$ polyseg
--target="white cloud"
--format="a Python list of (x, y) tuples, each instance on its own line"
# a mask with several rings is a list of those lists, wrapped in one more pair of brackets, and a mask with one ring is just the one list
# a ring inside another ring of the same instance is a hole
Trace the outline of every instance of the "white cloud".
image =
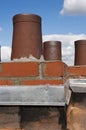
[(62, 58), (65, 63), (69, 65), (74, 65), (74, 41), (82, 39), (86, 39), (86, 35), (84, 34), (75, 35), (70, 33), (71, 34), (63, 35), (65, 34), (61, 35), (63, 34), (56, 35), (58, 34), (54, 35), (47, 35), (43, 36), (43, 41), (50, 41), (52, 40), (57, 41), (55, 40), (60, 41), (61, 41), (62, 45)]
[(10, 61), (11, 52), (11, 48), (7, 46), (2, 46), (1, 49), (1, 61)]
[[(81, 34), (75, 35), (70, 33), (65, 35), (64, 34), (60, 34), (46, 35), (43, 36), (43, 42), (46, 41), (61, 41), (62, 45), (62, 59), (66, 64), (70, 65), (74, 65), (74, 41), (82, 39), (86, 39), (86, 35), (85, 34)], [(11, 53), (11, 47), (6, 46), (2, 46), (1, 49), (1, 60), (4, 61), (10, 61)]]
[(64, 15), (65, 14), (76, 15), (81, 14), (79, 15), (84, 14), (86, 14), (86, 0), (64, 0), (63, 8), (60, 12), (60, 14)]

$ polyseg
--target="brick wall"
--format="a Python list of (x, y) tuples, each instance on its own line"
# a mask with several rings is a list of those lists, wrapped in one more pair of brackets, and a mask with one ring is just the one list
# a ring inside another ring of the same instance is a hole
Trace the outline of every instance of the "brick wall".
[(80, 77), (80, 78), (82, 77), (86, 77), (86, 66), (85, 65), (83, 66), (69, 66), (68, 69), (68, 73), (70, 77)]
[[(4, 87), (4, 85), (10, 85), (8, 86), (15, 85), (39, 85), (48, 84), (57, 85), (61, 85), (64, 83), (67, 76), (67, 65), (64, 63), (60, 61), (58, 61), (52, 62), (54, 61), (48, 62), (15, 62), (11, 61), (13, 62), (1, 62), (0, 65), (0, 85)], [(59, 128), (59, 130), (64, 126), (56, 122), (60, 122), (59, 121), (60, 115), (63, 115), (64, 113), (64, 112), (62, 113), (60, 112), (62, 108), (58, 108), (52, 107), (52, 110), (51, 107), (36, 107), (24, 107), (26, 106), (18, 107), (19, 106), (15, 107), (17, 108), (9, 106), (8, 107), (2, 106), (4, 107), (0, 107), (1, 114), (0, 115), (1, 119), (4, 119), (0, 122), (1, 124), (0, 129), (10, 129), (8, 128), (14, 129), (18, 129), (21, 127), (22, 127), (26, 130), (32, 129), (35, 130), (40, 128), (41, 129), (47, 129), (47, 126), (50, 130), (52, 129)], [(32, 121), (31, 123), (30, 119), (33, 120), (34, 120), (35, 117), (36, 121)], [(15, 112), (15, 108), (19, 110)], [(42, 123), (38, 123), (40, 119)], [(53, 121), (52, 126), (51, 124), (52, 120)], [(63, 107), (63, 111), (66, 111), (64, 109)], [(46, 121), (46, 125), (45, 127), (45, 123)], [(36, 125), (39, 124), (40, 126)], [(13, 110), (14, 114), (12, 112)], [(22, 112), (21, 113), (21, 114), (18, 113)], [(5, 108), (7, 109), (2, 109)], [(34, 112), (34, 117), (33, 115)], [(9, 110), (10, 108), (10, 112)], [(40, 115), (41, 113), (41, 117)], [(22, 119), (21, 117), (22, 115)], [(10, 117), (10, 121), (9, 119)], [(49, 123), (50, 125), (48, 125)], [(58, 117), (57, 116), (58, 114)], [(58, 118), (58, 121), (57, 120)]]
[[(64, 130), (66, 129), (66, 125), (70, 130), (75, 130), (83, 128), (83, 130), (85, 130), (86, 128), (86, 119), (84, 115), (86, 115), (86, 106), (84, 105), (86, 102), (86, 95), (82, 96), (81, 95), (83, 102), (84, 103), (80, 104), (80, 96), (78, 95), (79, 99), (78, 97), (79, 100), (75, 100), (77, 96), (73, 94), (71, 103), (70, 104), (67, 109), (68, 110), (66, 112), (66, 108), (56, 107), (29, 107), (21, 106), (23, 107), (15, 106), (17, 107), (11, 106), (1, 106), (0, 109), (0, 125), (0, 129), (10, 129), (8, 130), (17, 129), (23, 128), (21, 129), (28, 130), (32, 129), (34, 130), (38, 129), (45, 130), (49, 129), (50, 130), (56, 130), (58, 127), (58, 130)], [(17, 62), (11, 61), (13, 62), (1, 62), (0, 65), (0, 85), (3, 85), (3, 87), (7, 85), (11, 86), (12, 85), (39, 85), (48, 84), (55, 85), (59, 85), (59, 86), (65, 83), (68, 78), (85, 78), (86, 76), (86, 66), (67, 66), (64, 62), (58, 61), (54, 61), (34, 62)], [(67, 123), (66, 121), (66, 113), (67, 112)], [(77, 126), (78, 122), (80, 124), (79, 127)], [(77, 113), (76, 109), (77, 110), (78, 108), (79, 112)], [(33, 121), (29, 121), (32, 120), (33, 116), (34, 117)], [(77, 120), (80, 118), (82, 120)], [(76, 125), (75, 123), (74, 121), (76, 121)], [(82, 123), (84, 120), (84, 124)], [(22, 119), (21, 117), (22, 115)]]
[(0, 85), (31, 85), (48, 84), (56, 84), (58, 85), (63, 84), (67, 74), (68, 73), (64, 70), (66, 70), (67, 66), (66, 64), (60, 61), (56, 62), (12, 62), (4, 63), (0, 63)]

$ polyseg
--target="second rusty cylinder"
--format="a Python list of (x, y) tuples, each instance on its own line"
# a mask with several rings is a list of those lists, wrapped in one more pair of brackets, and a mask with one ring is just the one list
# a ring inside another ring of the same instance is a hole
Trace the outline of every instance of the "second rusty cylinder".
[(75, 59), (74, 64), (77, 65), (86, 65), (86, 40), (78, 40), (76, 41), (75, 42)]
[(16, 59), (24, 57), (29, 57), (31, 55), (36, 58), (39, 59), (41, 57), (42, 51), (42, 38), (41, 23), (41, 17), (37, 15), (33, 14), (18, 14), (14, 16), (13, 19), (13, 32), (12, 47), (11, 59), (14, 60), (12, 59)]
[(59, 41), (46, 41), (45, 43), (44, 41), (44, 46), (43, 51), (44, 59), (47, 60), (61, 60), (62, 56), (61, 55), (61, 42)]

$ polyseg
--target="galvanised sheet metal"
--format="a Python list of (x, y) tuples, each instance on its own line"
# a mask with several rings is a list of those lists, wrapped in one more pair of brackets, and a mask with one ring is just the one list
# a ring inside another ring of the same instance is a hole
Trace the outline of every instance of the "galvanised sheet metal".
[(82, 93), (86, 93), (86, 79), (70, 79), (69, 82), (70, 88), (71, 88), (73, 92)]
[(0, 86), (0, 105), (46, 105), (46, 106), (50, 105), (55, 106), (65, 106), (66, 100), (65, 94), (65, 90), (64, 86), (60, 86), (52, 85), (54, 86), (48, 85), (39, 85), (35, 86)]

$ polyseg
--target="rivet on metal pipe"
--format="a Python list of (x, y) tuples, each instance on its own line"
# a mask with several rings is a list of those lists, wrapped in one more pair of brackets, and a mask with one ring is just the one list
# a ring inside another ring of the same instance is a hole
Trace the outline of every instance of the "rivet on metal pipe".
[(33, 14), (18, 14), (14, 16), (13, 19), (13, 32), (12, 47), (11, 60), (16, 59), (22, 58), (25, 57), (29, 58), (30, 54), (31, 55), (36, 58), (39, 59), (40, 59), (42, 51), (42, 38), (41, 23), (41, 17), (37, 15)]

